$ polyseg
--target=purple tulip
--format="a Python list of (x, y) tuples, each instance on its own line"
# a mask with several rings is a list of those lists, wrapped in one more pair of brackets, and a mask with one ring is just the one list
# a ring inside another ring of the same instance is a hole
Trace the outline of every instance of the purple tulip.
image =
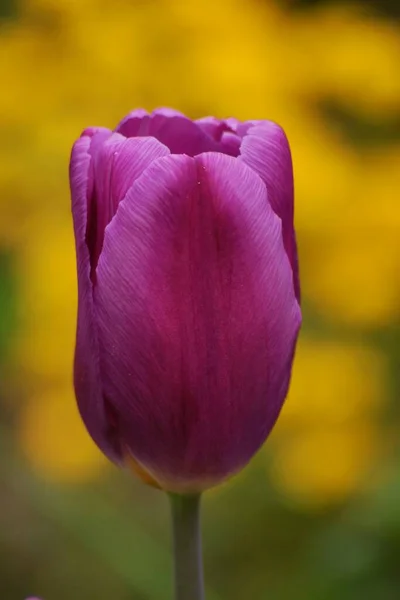
[(171, 109), (159, 109), (150, 114), (140, 109), (131, 113), (112, 131), (102, 128), (87, 128), (72, 149), (70, 175), (78, 270), (79, 301), (75, 369), (75, 388), (80, 412), (91, 436), (106, 455), (119, 464), (130, 459), (160, 487), (175, 492), (200, 491), (222, 481), (242, 468), (266, 440), (279, 414), (288, 389), (296, 340), (301, 321), (297, 256), (293, 220), (293, 179), (290, 149), (284, 132), (274, 122), (208, 118), (193, 121)]

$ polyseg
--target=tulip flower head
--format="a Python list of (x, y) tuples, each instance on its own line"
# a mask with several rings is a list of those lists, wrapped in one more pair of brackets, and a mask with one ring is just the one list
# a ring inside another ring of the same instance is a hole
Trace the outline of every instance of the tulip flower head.
[(293, 216), (293, 177), (290, 150), (284, 131), (273, 122), (224, 120), (209, 117), (194, 121), (171, 109), (159, 109), (150, 114), (140, 109), (130, 113), (113, 131), (102, 128), (87, 128), (73, 146), (70, 176), (78, 271), (78, 317), (75, 362), (75, 389), (80, 412), (89, 432), (102, 451), (117, 464), (133, 464), (147, 480), (172, 492), (199, 492), (228, 478), (245, 466), (267, 438), (279, 414), (288, 389), (296, 341), (301, 322), (299, 280)]

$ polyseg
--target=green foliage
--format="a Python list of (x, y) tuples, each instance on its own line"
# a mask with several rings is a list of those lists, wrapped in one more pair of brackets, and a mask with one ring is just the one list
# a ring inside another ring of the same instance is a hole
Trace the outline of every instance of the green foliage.
[(16, 292), (14, 276), (15, 272), (13, 268), (13, 258), (11, 254), (5, 251), (0, 251), (0, 363), (4, 357), (10, 338), (15, 326), (15, 308)]
[(2, 19), (6, 19), (13, 18), (17, 17), (18, 13), (18, 4), (17, 0), (0, 0), (0, 24)]
[[(376, 14), (390, 18), (400, 18), (400, 5), (398, 0), (359, 0), (358, 4), (364, 5), (365, 9)], [(333, 3), (333, 0), (283, 0), (284, 4), (293, 8), (306, 9), (316, 7), (323, 4)]]

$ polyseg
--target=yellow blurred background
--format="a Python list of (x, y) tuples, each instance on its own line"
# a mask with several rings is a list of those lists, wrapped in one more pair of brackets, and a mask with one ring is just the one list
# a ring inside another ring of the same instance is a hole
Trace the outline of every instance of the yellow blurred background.
[[(134, 107), (174, 106), (194, 118), (208, 116), (277, 120), (286, 130), (293, 152), (304, 319), (289, 398), (274, 433), (248, 470), (229, 485), (210, 493), (205, 509), (205, 530), (210, 599), (340, 599), (387, 600), (398, 598), (400, 579), (394, 564), (400, 548), (400, 468), (398, 462), (400, 414), (395, 404), (399, 394), (400, 220), (400, 27), (396, 17), (396, 2), (275, 2), (271, 0), (68, 0), (0, 0), (0, 127), (2, 143), (0, 150), (0, 407), (1, 473), (0, 597), (15, 600), (33, 593), (60, 600), (91, 598), (120, 600), (169, 598), (168, 568), (155, 567), (168, 560), (167, 517), (158, 493), (131, 482), (107, 464), (84, 430), (76, 410), (71, 381), (76, 311), (75, 261), (68, 190), (68, 159), (73, 140), (89, 125), (113, 126)], [(381, 536), (385, 525), (393, 536)], [(384, 3), (388, 14), (377, 11)], [(125, 539), (128, 526), (133, 539)]]

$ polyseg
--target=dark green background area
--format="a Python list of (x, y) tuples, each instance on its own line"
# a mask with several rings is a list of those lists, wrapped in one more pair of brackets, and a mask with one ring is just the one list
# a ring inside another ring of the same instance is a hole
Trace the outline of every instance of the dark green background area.
[(18, 12), (19, 4), (17, 0), (0, 0), (0, 20), (11, 18), (15, 18), (18, 16)]
[[(385, 16), (395, 18), (400, 18), (400, 3), (396, 0), (359, 0), (357, 4), (365, 8), (366, 11)], [(289, 7), (301, 9), (312, 8), (322, 4), (346, 4), (346, 1), (340, 2), (335, 2), (331, 0), (282, 0), (282, 3)]]
[(13, 266), (13, 257), (10, 251), (0, 250), (0, 362), (4, 359), (7, 348), (16, 323), (15, 307), (16, 297), (16, 285)]

